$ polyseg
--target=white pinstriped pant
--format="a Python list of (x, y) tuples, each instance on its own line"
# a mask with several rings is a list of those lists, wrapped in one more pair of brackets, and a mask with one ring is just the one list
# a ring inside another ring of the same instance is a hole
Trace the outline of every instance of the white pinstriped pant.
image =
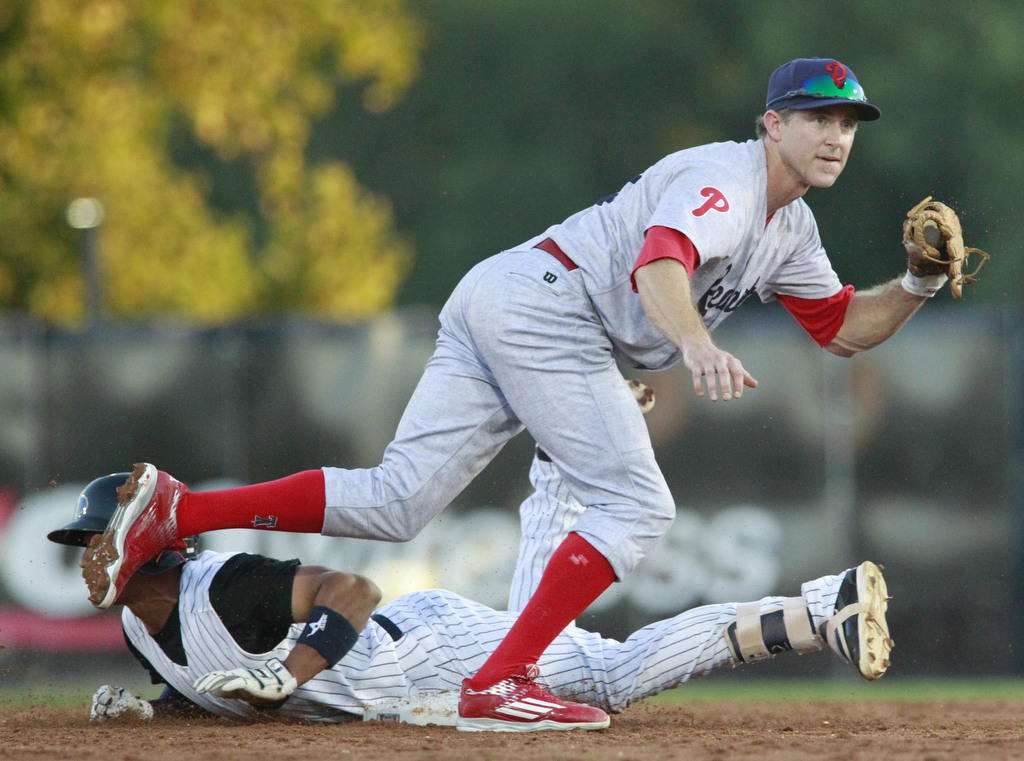
[(521, 538), (518, 559), (509, 592), (508, 611), (518, 612), (522, 610), (536, 589), (548, 561), (583, 513), (585, 508), (572, 494), (553, 463), (535, 455), (531, 464), (529, 477), (534, 490), (520, 505)]
[[(540, 658), (541, 682), (547, 684), (552, 694), (618, 712), (637, 701), (705, 675), (720, 667), (733, 664), (723, 632), (736, 617), (737, 603), (701, 606), (646, 626), (619, 642), (573, 626), (562, 631)], [(516, 614), (494, 610), (448, 591), (433, 590), (405, 595), (381, 607), (380, 611), (406, 633), (396, 644), (397, 662), (416, 691), (459, 689), (462, 681), (478, 670), (515, 621)], [(827, 576), (802, 584), (801, 593), (816, 627), (831, 616), (842, 576)], [(767, 597), (760, 601), (761, 613), (780, 609), (785, 597)]]

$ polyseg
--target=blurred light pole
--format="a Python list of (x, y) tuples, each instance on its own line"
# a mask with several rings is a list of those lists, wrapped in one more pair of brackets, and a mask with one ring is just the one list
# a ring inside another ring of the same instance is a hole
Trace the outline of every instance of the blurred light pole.
[(66, 215), (68, 224), (73, 228), (81, 231), (79, 243), (84, 269), (84, 276), (86, 288), (86, 307), (87, 325), (92, 326), (98, 325), (103, 319), (104, 307), (103, 276), (99, 260), (98, 229), (103, 220), (103, 206), (96, 198), (77, 198), (69, 204)]

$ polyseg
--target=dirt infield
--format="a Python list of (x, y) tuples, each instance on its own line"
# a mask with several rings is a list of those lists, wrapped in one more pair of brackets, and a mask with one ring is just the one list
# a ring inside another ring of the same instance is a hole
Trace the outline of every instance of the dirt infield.
[(0, 705), (0, 756), (7, 761), (45, 761), (56, 759), (119, 761), (179, 761), (198, 758), (207, 761), (270, 759), (274, 761), (325, 761), (337, 759), (398, 759), (402, 761), (451, 761), (458, 758), (485, 761), (616, 761), (757, 759), (761, 761), (820, 761), (824, 758), (871, 759), (973, 760), (1024, 759), (1024, 713), (1021, 702), (972, 700), (963, 702), (816, 702), (640, 704), (613, 718), (611, 728), (601, 732), (541, 733), (526, 735), (460, 733), (450, 727), (418, 727), (370, 722), (335, 726), (265, 724), (244, 725), (219, 719), (192, 721), (166, 719), (149, 722), (89, 725), (87, 710), (41, 706), (12, 709)]

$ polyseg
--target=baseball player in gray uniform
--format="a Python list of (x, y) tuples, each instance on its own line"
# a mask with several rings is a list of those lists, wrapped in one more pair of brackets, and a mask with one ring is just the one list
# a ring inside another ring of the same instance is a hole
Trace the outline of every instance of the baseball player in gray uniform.
[[(532, 681), (534, 667), (555, 637), (614, 581), (625, 577), (667, 530), (674, 518), (675, 502), (655, 459), (645, 422), (625, 384), (618, 363), (659, 371), (681, 362), (692, 378), (694, 392), (715, 401), (735, 400), (758, 383), (740, 360), (714, 342), (709, 332), (751, 296), (781, 303), (824, 349), (844, 357), (886, 341), (941, 285), (942, 275), (919, 277), (910, 273), (865, 291), (842, 285), (822, 246), (814, 217), (802, 197), (810, 187), (830, 188), (845, 167), (860, 122), (880, 117), (851, 68), (831, 58), (792, 60), (772, 72), (756, 139), (692, 147), (667, 156), (607, 197), (522, 244), (480, 262), (460, 282), (441, 312), (437, 345), (379, 466), (366, 469), (319, 468), (262, 484), (198, 493), (149, 463), (139, 463), (122, 494), (122, 504), (85, 574), (94, 604), (104, 608), (115, 601), (134, 572), (160, 549), (187, 535), (228, 528), (310, 532), (387, 541), (409, 541), (475, 477), (511, 437), (526, 429), (539, 444), (584, 510), (549, 560), (533, 596), (494, 652), (464, 684), (458, 711), (460, 728), (524, 730), (594, 726), (592, 708), (563, 702)], [(562, 706), (555, 721), (507, 722), (504, 706), (524, 697)]]
[[(509, 631), (516, 618), (441, 589), (407, 594), (376, 609), (381, 593), (371, 581), (361, 576), (243, 553), (198, 552), (182, 547), (166, 550), (142, 566), (119, 595), (124, 633), (131, 650), (165, 688), (162, 698), (148, 702), (118, 687), (104, 684), (93, 697), (92, 718), (97, 721), (122, 716), (150, 718), (156, 713), (199, 709), (212, 714), (251, 720), (267, 718), (337, 723), (362, 716), (380, 701), (424, 698), (435, 693), (457, 691)], [(802, 584), (800, 597), (767, 597), (752, 603), (706, 605), (646, 626), (621, 643), (572, 626), (559, 633), (536, 665), (559, 704), (521, 695), (502, 708), (504, 722), (559, 727), (563, 700), (581, 701), (591, 711), (588, 729), (608, 726), (606, 711), (620, 712), (634, 702), (725, 666), (766, 659), (784, 651), (811, 652), (823, 649), (825, 642), (869, 679), (879, 677), (888, 665), (889, 640), (885, 621), (886, 587), (879, 567), (867, 561), (854, 568)], [(52, 541), (86, 547), (81, 565), (86, 566), (117, 506), (116, 490), (129, 478), (128, 472), (97, 478), (82, 493), (72, 521), (48, 535)], [(452, 715), (437, 723), (455, 723)]]

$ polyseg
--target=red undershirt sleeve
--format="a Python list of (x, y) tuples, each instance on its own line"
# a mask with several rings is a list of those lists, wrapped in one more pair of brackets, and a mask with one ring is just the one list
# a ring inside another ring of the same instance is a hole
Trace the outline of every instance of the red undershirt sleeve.
[[(805, 330), (820, 346), (824, 346), (833, 340), (838, 333), (843, 323), (847, 306), (854, 292), (854, 286), (847, 285), (835, 295), (820, 299), (809, 299), (776, 293), (777, 299)], [(700, 256), (694, 245), (686, 235), (676, 229), (660, 226), (652, 226), (646, 233), (645, 240), (631, 273), (632, 288), (636, 293), (635, 273), (637, 269), (658, 259), (671, 258), (681, 262), (691, 277), (700, 262)]]
[(661, 226), (653, 226), (647, 230), (644, 243), (631, 273), (631, 280), (633, 291), (637, 290), (634, 276), (637, 269), (658, 259), (667, 258), (675, 259), (681, 262), (691, 278), (700, 260), (698, 252), (687, 236), (678, 230)]
[(776, 293), (776, 298), (818, 344), (823, 347), (833, 340), (838, 333), (843, 323), (847, 307), (854, 292), (853, 285), (847, 285), (838, 293), (830, 297), (819, 299), (809, 299)]

